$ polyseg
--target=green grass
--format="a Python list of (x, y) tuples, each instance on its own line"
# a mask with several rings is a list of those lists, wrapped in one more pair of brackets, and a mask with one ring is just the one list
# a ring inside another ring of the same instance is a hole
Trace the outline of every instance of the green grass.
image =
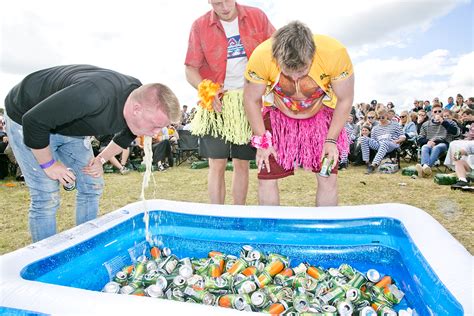
[[(434, 183), (433, 179), (412, 179), (398, 173), (389, 175), (383, 174), (364, 175), (364, 167), (352, 167), (339, 174), (339, 205), (353, 205), (383, 203), (391, 202), (408, 204), (424, 210), (430, 214), (473, 254), (474, 248), (472, 235), (474, 222), (472, 204), (473, 194), (451, 190), (449, 186), (441, 186)], [(13, 181), (0, 181), (0, 255), (31, 244), (28, 228), (29, 195), (27, 187), (20, 185), (8, 188), (7, 183), (18, 184)], [(153, 172), (156, 186), (151, 182), (146, 194), (147, 199), (154, 198), (207, 203), (207, 169), (189, 169), (190, 164), (185, 163), (179, 167), (172, 168), (164, 172)], [(106, 185), (100, 206), (100, 215), (105, 214), (139, 199), (143, 173), (132, 172), (125, 176), (117, 174), (105, 174)], [(316, 179), (313, 173), (305, 171), (297, 171), (295, 176), (280, 180), (281, 204), (293, 206), (315, 206)], [(61, 206), (57, 216), (58, 232), (74, 227), (74, 217), (75, 193), (61, 190)], [(247, 204), (257, 204), (257, 189), (256, 170), (251, 170), (249, 192)], [(226, 172), (227, 193), (226, 204), (231, 203), (230, 186), (232, 172)], [(424, 223), (419, 223), (421, 231)], [(406, 182), (405, 186), (399, 185)]]

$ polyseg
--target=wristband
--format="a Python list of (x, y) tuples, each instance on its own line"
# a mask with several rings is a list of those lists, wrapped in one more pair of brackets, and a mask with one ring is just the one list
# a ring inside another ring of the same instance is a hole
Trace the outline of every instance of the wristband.
[(331, 138), (327, 138), (325, 141), (325, 143), (330, 143), (337, 144), (337, 141), (336, 140)]
[(251, 145), (256, 148), (259, 149), (266, 149), (272, 146), (272, 135), (267, 129), (264, 134), (261, 136), (257, 136), (255, 135), (251, 137)]
[(96, 158), (99, 158), (101, 164), (103, 165), (108, 161), (106, 160), (101, 156), (96, 156)]
[(56, 162), (54, 158), (49, 161), (45, 163), (41, 164), (40, 165), (41, 169), (46, 169), (50, 167)]

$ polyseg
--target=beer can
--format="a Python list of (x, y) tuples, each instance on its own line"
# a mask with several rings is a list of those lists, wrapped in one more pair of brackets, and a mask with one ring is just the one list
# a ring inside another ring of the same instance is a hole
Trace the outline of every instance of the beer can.
[(340, 316), (350, 316), (352, 315), (354, 311), (354, 307), (353, 306), (350, 302), (343, 300), (342, 300), (338, 302), (336, 306), (338, 312)]
[(146, 262), (146, 271), (156, 270), (158, 269), (158, 265), (156, 261), (152, 260), (150, 260)]
[(128, 275), (123, 271), (118, 271), (114, 277), (113, 280), (114, 281), (122, 286), (126, 285), (126, 284), (128, 280)]
[(106, 284), (102, 290), (102, 292), (107, 293), (118, 294), (121, 288), (121, 287), (119, 283), (112, 281)]
[(271, 283), (273, 279), (267, 271), (264, 271), (258, 275), (258, 277), (253, 276), (255, 281), (259, 288), (262, 288)]
[(377, 316), (377, 312), (370, 306), (367, 306), (363, 308), (358, 312), (358, 316)]
[(253, 252), (253, 247), (249, 245), (245, 245), (241, 247), (240, 254), (240, 258), (247, 259), (249, 258), (249, 255), (252, 250)]
[(156, 284), (156, 282), (159, 276), (159, 274), (157, 270), (150, 270), (144, 276), (143, 275), (142, 282), (144, 286), (148, 286), (154, 284)]
[(140, 281), (144, 278), (143, 277), (146, 272), (146, 264), (142, 262), (137, 262), (134, 267), (134, 270), (132, 271), (131, 278), (134, 281)]
[(346, 283), (352, 287), (359, 288), (359, 289), (364, 285), (367, 283), (367, 278), (361, 273), (357, 271), (356, 271), (353, 277)]
[(329, 305), (323, 305), (321, 308), (322, 312), (327, 313), (337, 313), (337, 308), (335, 306)]
[(461, 150), (457, 150), (453, 153), (455, 154), (453, 155), (455, 160), (461, 160), (462, 156)]
[(171, 249), (168, 247), (163, 247), (161, 251), (162, 256), (167, 257), (171, 255), (172, 253)]
[(326, 304), (331, 304), (334, 300), (339, 299), (345, 297), (345, 291), (340, 287), (337, 287), (333, 288), (326, 293), (320, 297), (321, 301)]
[(284, 312), (288, 309), (288, 304), (284, 301), (280, 301), (272, 304), (261, 310), (265, 313), (276, 315), (282, 314)]
[(248, 265), (246, 261), (242, 258), (239, 258), (232, 266), (227, 272), (231, 275), (235, 276), (236, 275), (241, 272), (246, 268), (248, 267)]
[(331, 173), (332, 169), (333, 161), (328, 161), (330, 160), (326, 157), (324, 157), (322, 162), (321, 169), (319, 173), (320, 176), (325, 177), (329, 177)]
[(341, 274), (345, 277), (349, 279), (350, 279), (354, 276), (355, 272), (355, 271), (350, 265), (346, 264), (341, 264), (338, 269)]
[(324, 270), (318, 267), (313, 266), (309, 266), (307, 269), (307, 274), (319, 281), (319, 280), (323, 280), (327, 278), (327, 274), (324, 271)]
[(282, 261), (285, 267), (285, 268), (290, 266), (290, 259), (286, 256), (279, 254), (273, 253), (271, 253), (267, 255), (267, 262), (271, 262), (278, 259), (278, 260)]
[(222, 307), (229, 308), (233, 308), (238, 310), (242, 310), (244, 309), (246, 304), (247, 304), (243, 296), (239, 294), (227, 294), (220, 296), (217, 300), (217, 304)]
[(163, 289), (159, 286), (155, 284), (151, 284), (153, 285), (149, 285), (145, 290), (145, 294), (150, 297), (156, 298), (163, 297), (164, 295)]
[(367, 278), (370, 282), (375, 283), (376, 283), (381, 280), (379, 279), (381, 278), (380, 274), (377, 270), (373, 269), (369, 269), (366, 273)]
[(246, 257), (250, 260), (257, 260), (264, 261), (266, 260), (265, 256), (262, 251), (257, 250), (253, 249), (255, 250), (251, 250), (248, 254), (248, 257)]
[(357, 304), (358, 303), (365, 300), (368, 301), (371, 299), (370, 295), (369, 295), (366, 293), (357, 288), (349, 288), (346, 292), (346, 298), (350, 301)]
[(208, 254), (208, 257), (211, 258), (215, 256), (223, 256), (225, 255), (221, 252), (217, 251), (212, 250), (214, 251), (210, 251)]
[(253, 292), (251, 296), (251, 302), (252, 306), (253, 306), (260, 309), (265, 308), (270, 302), (268, 295), (266, 295), (266, 293), (260, 290)]
[[(76, 182), (74, 181), (70, 182), (66, 182), (65, 186), (64, 184), (63, 186), (64, 190), (69, 191), (73, 191), (76, 187)], [(75, 175), (76, 175), (73, 169), (69, 168), (66, 169), (71, 172)]]
[(303, 289), (303, 291), (299, 289), (294, 293), (293, 300), (293, 306), (297, 312), (301, 313), (303, 312), (307, 312), (310, 306), (309, 300), (307, 295)]
[(283, 261), (277, 258), (277, 259), (274, 260), (270, 262), (265, 266), (264, 271), (266, 272), (272, 277), (281, 272), (285, 267), (285, 265)]
[(253, 266), (250, 266), (248, 267), (242, 271), (242, 274), (246, 276), (248, 276), (255, 275), (257, 272), (257, 267)]
[[(163, 269), (169, 273), (169, 274), (173, 272), (177, 266), (178, 262), (179, 262), (178, 258), (174, 255), (170, 255), (165, 257), (167, 258), (159, 264), (158, 267)], [(167, 248), (163, 248), (163, 254), (165, 249)]]
[(156, 260), (160, 259), (161, 257), (161, 250), (157, 247), (155, 246), (150, 249), (150, 253), (153, 259)]
[(155, 284), (158, 286), (164, 291), (168, 288), (168, 284), (169, 284), (167, 279), (166, 279), (164, 275), (159, 275), (157, 279)]
[[(307, 269), (307, 267), (304, 263), (300, 263), (299, 265), (291, 269), (292, 273), (287, 275), (289, 275), (289, 276), (298, 274), (302, 273), (306, 273)], [(283, 273), (289, 269), (291, 268), (287, 268), (287, 269), (280, 273)], [(289, 273), (291, 272), (286, 272)]]
[(239, 294), (248, 294), (254, 292), (257, 288), (257, 286), (255, 282), (249, 278), (247, 279), (245, 279), (240, 282), (234, 284), (233, 288), (236, 293)]
[(136, 285), (128, 284), (130, 285), (126, 285), (122, 287), (121, 287), (119, 292), (120, 294), (131, 295), (138, 287)]
[(179, 267), (178, 271), (181, 276), (186, 279), (188, 279), (193, 275), (193, 271), (192, 266), (184, 265), (183, 265)]

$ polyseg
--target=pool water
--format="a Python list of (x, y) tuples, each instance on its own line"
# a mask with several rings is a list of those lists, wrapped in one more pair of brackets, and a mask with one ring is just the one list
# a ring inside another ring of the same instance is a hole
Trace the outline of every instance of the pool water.
[[(391, 218), (377, 218), (338, 220), (284, 219), (242, 218), (194, 215), (159, 210), (150, 212), (150, 229), (156, 243), (160, 246), (167, 246), (179, 257), (206, 257), (209, 251), (216, 250), (229, 254), (238, 255), (242, 245), (250, 245), (266, 253), (279, 253), (291, 258), (291, 267), (303, 262), (326, 268), (337, 267), (344, 262), (358, 270), (364, 272), (371, 268), (375, 268), (384, 275), (390, 275), (405, 294), (405, 298), (395, 309), (411, 307), (420, 315), (462, 315), (462, 307), (440, 281), (409, 236), (401, 221)], [(23, 279), (95, 291), (100, 291), (114, 273), (124, 265), (132, 263), (149, 246), (145, 242), (145, 230), (142, 213), (133, 217), (96, 236), (63, 251), (26, 266), (21, 273)]]

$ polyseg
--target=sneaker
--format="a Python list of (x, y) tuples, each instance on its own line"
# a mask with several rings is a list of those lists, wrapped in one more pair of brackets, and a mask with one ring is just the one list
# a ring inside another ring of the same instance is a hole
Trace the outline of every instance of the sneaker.
[(460, 187), (469, 186), (469, 183), (465, 181), (461, 180), (459, 180), (454, 184), (452, 186)]
[(129, 173), (130, 171), (130, 169), (124, 166), (123, 166), (121, 170), (119, 171), (121, 175), (125, 175)]
[(157, 171), (164, 171), (167, 169), (161, 164), (160, 163), (157, 167)]
[(425, 177), (430, 177), (432, 174), (432, 170), (431, 170), (430, 166), (429, 166), (425, 164), (422, 168), (424, 178)]
[(370, 163), (367, 167), (367, 171), (364, 173), (368, 175), (374, 173), (375, 171), (375, 166), (371, 164)]
[(344, 170), (348, 168), (348, 163), (346, 162), (341, 162), (339, 165), (338, 170)]
[(419, 177), (423, 177), (423, 168), (421, 164), (416, 164), (415, 168), (416, 168), (418, 176)]

